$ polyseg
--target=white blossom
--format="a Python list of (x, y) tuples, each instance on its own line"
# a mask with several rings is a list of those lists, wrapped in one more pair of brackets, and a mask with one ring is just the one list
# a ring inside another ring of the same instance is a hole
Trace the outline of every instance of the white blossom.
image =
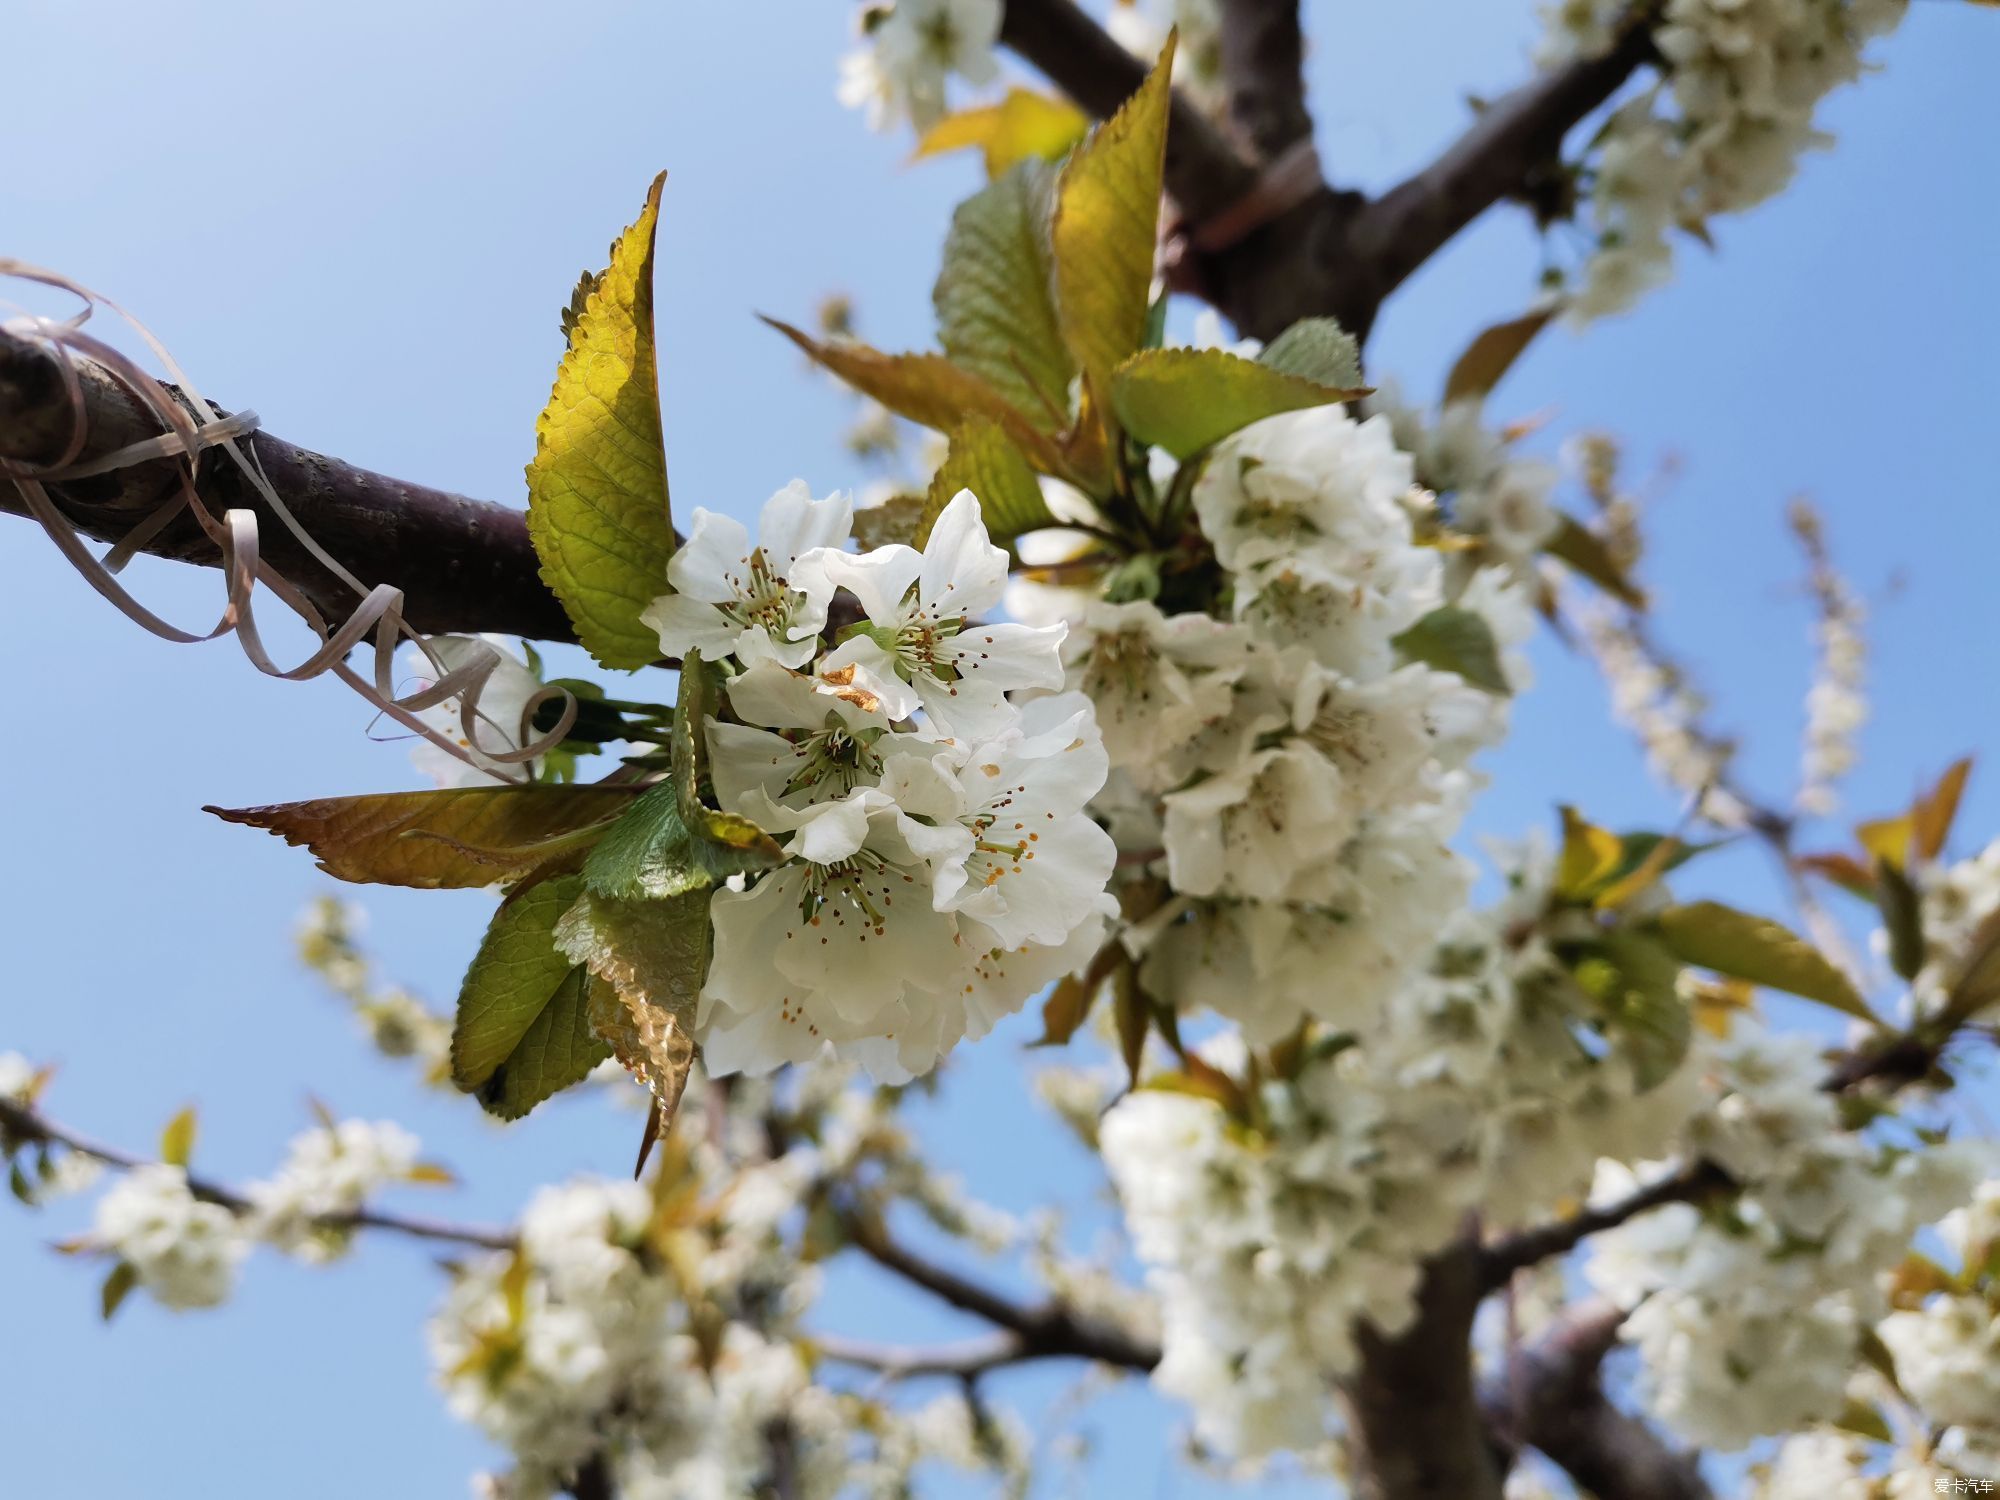
[(215, 1306), (226, 1300), (249, 1244), (229, 1208), (195, 1198), (182, 1167), (149, 1163), (124, 1174), (97, 1202), (92, 1241), (131, 1267), (141, 1285), (164, 1306), (178, 1309)]
[[(538, 673), (507, 645), (504, 637), (489, 634), (477, 636), (429, 636), (426, 642), (447, 674), (491, 658), (496, 662), (479, 689), (476, 704), (458, 696), (416, 714), (425, 726), (458, 746), (470, 759), (461, 758), (429, 740), (417, 738), (410, 754), (415, 767), (445, 789), (529, 780), (538, 766), (538, 761), (501, 761), (493, 757), (517, 751), (535, 737), (527, 721), (530, 701), (544, 688)], [(436, 669), (427, 659), (419, 666), (427, 683)]]
[(887, 129), (906, 116), (921, 130), (926, 129), (944, 113), (946, 79), (954, 72), (976, 86), (986, 84), (998, 76), (994, 54), (1002, 12), (1002, 0), (894, 0), (890, 5), (865, 4), (858, 14), (862, 44), (842, 58), (839, 97), (846, 106), (863, 109), (872, 129)]

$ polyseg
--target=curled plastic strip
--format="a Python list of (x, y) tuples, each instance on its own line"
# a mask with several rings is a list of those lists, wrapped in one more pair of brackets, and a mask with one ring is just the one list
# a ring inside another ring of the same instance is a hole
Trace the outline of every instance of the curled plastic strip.
[[(503, 657), (484, 641), (459, 666), (448, 670), (428, 639), (404, 620), (402, 591), (388, 584), (366, 586), (312, 537), (264, 476), (253, 448), (239, 441), (258, 426), (254, 412), (219, 417), (158, 339), (124, 308), (60, 274), (0, 256), (0, 273), (74, 295), (82, 307), (68, 320), (21, 313), (0, 324), (8, 333), (40, 343), (57, 355), (74, 422), (70, 439), (53, 463), (34, 465), (0, 460), (0, 476), (15, 485), (32, 517), (91, 587), (134, 622), (163, 640), (190, 645), (234, 633), (250, 662), (265, 675), (298, 682), (330, 672), (392, 720), (469, 765), (510, 768), (504, 779), (527, 781), (530, 763), (564, 740), (577, 718), (576, 700), (564, 688), (544, 688), (530, 699), (518, 725), (498, 725), (479, 712), (480, 695)], [(226, 598), (220, 619), (207, 631), (186, 631), (155, 614), (125, 589), (116, 576), (131, 556), (185, 511), (221, 552)], [(208, 449), (216, 449), (241, 470), (246, 480), (309, 555), (355, 593), (360, 603), (333, 627), (305, 593), (260, 557), (257, 515), (235, 508), (217, 518), (198, 498), (196, 465)], [(47, 492), (47, 486), (165, 458), (180, 459), (177, 491), (99, 558)], [(80, 463), (89, 417), (77, 360), (91, 360), (161, 422), (161, 433)], [(321, 645), (296, 666), (280, 667), (262, 641), (253, 608), (258, 584), (303, 620)], [(125, 353), (85, 331), (84, 325), (98, 306), (110, 309), (144, 341), (186, 397), (179, 401)], [(435, 675), (419, 689), (399, 695), (394, 688), (394, 656), (406, 639), (425, 657)], [(463, 742), (423, 722), (423, 712), (456, 700)], [(531, 740), (527, 734), (540, 707), (559, 698), (564, 707), (553, 728)], [(364, 676), (346, 658), (366, 641), (373, 653), (372, 671)], [(508, 743), (491, 749), (478, 741), (481, 722), (507, 736)]]

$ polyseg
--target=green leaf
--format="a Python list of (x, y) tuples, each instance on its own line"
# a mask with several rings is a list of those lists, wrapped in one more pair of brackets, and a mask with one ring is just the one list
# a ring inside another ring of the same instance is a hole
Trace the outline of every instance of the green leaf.
[(936, 353), (887, 354), (852, 340), (820, 341), (787, 324), (767, 317), (761, 320), (783, 334), (819, 365), (897, 414), (931, 429), (947, 433), (971, 417), (982, 416), (1002, 423), (1040, 473), (1064, 474), (1064, 459), (1052, 440), (1039, 430), (1036, 420), (1020, 410), (981, 376)]
[(1909, 878), (1895, 863), (1878, 858), (1874, 864), (1875, 893), (1887, 938), (1892, 969), (1903, 979), (1912, 981), (1924, 965), (1927, 944), (1923, 930), (1920, 896)]
[(177, 1112), (163, 1129), (159, 1150), (160, 1160), (167, 1165), (185, 1168), (191, 1160), (197, 1132), (197, 1118), (195, 1109), (191, 1106)]
[(1455, 673), (1471, 684), (1496, 694), (1505, 695), (1511, 692), (1500, 659), (1497, 643), (1483, 615), (1456, 606), (1440, 606), (1391, 640), (1405, 659)]
[(982, 519), (993, 539), (1002, 541), (1054, 523), (1035, 475), (1014, 443), (997, 423), (974, 418), (952, 432), (946, 457), (932, 478), (924, 512), (911, 544), (920, 548), (926, 544), (935, 521), (959, 490), (970, 490), (979, 501)]
[(1348, 400), (1360, 391), (1330, 387), (1221, 350), (1178, 348), (1142, 351), (1123, 361), (1112, 374), (1111, 406), (1126, 431), (1139, 440), (1162, 448), (1183, 460), (1249, 425), (1275, 414)]
[(1089, 117), (1067, 101), (1014, 86), (999, 103), (950, 114), (924, 132), (915, 155), (921, 158), (967, 148), (981, 149), (988, 178), (995, 179), (1023, 161), (1058, 159), (1084, 137), (1090, 125)]
[(1577, 966), (1577, 980), (1599, 1005), (1607, 1030), (1615, 1035), (1634, 1068), (1635, 1080), (1641, 1090), (1652, 1088), (1673, 1073), (1686, 1055), (1693, 1031), (1690, 1007), (1677, 991), (1680, 963), (1668, 947), (1646, 933), (1626, 929), (1607, 932), (1592, 947), (1594, 962)]
[(139, 1284), (138, 1274), (130, 1263), (121, 1260), (110, 1271), (100, 1289), (100, 1309), (102, 1321), (109, 1322), (129, 1295)]
[(648, 603), (667, 590), (666, 568), (674, 549), (657, 382), (652, 288), (656, 231), (664, 173), (650, 188), (641, 216), (614, 244), (608, 268), (588, 291), (537, 427), (537, 452), (527, 469), (529, 530), (541, 564), (541, 577), (561, 601), (585, 647), (608, 668), (637, 668), (659, 660), (658, 635), (639, 618)]
[(589, 975), (554, 946), (555, 925), (582, 892), (582, 876), (571, 874), (552, 879), (499, 908), (461, 985), (451, 1045), (452, 1080), (462, 1090), (475, 1093), (487, 1111), (507, 1119), (519, 1118), (551, 1094), (580, 1080), (611, 1051), (591, 1032), (587, 1016)]
[(1454, 365), (1446, 381), (1442, 404), (1447, 406), (1459, 400), (1480, 400), (1500, 382), (1531, 341), (1561, 309), (1561, 303), (1552, 301), (1528, 313), (1487, 328), (1477, 335)]
[(933, 295), (940, 342), (953, 364), (980, 377), (1038, 428), (1051, 433), (1067, 425), (1071, 383), (1077, 369), (1058, 328), (1053, 298), (1050, 229), (1055, 171), (1043, 162), (1023, 162), (960, 205), (954, 213)]
[(1633, 609), (1645, 609), (1647, 602), (1644, 592), (1626, 576), (1603, 539), (1569, 515), (1564, 514), (1542, 550)]
[(928, 504), (928, 495), (897, 495), (878, 504), (859, 507), (853, 514), (853, 534), (859, 548), (865, 551), (892, 544), (910, 544), (923, 521)]
[(1659, 916), (1659, 931), (1667, 944), (1684, 962), (1810, 999), (1841, 1012), (1875, 1024), (1879, 1022), (1845, 974), (1814, 947), (1778, 923), (1713, 902), (1699, 902), (1669, 908)]
[(225, 821), (265, 829), (317, 855), (322, 871), (346, 881), (428, 888), (480, 888), (526, 876), (570, 845), (583, 846), (633, 803), (640, 787), (598, 784), (472, 787), (323, 799), (242, 809), (204, 808)]
[(1299, 320), (1276, 337), (1258, 356), (1259, 362), (1276, 370), (1323, 386), (1351, 389), (1362, 385), (1359, 343), (1332, 318), (1316, 317)]
[(698, 998), (711, 956), (710, 890), (702, 889), (663, 900), (615, 901), (584, 892), (556, 924), (555, 939), (566, 958), (587, 968), (602, 984), (594, 988), (589, 1011), (590, 1027), (632, 1073), (655, 1091), (660, 1129), (671, 1123), (695, 1056), (694, 1029)]
[(1157, 64), (1135, 94), (1071, 156), (1060, 177), (1052, 229), (1056, 301), (1064, 342), (1100, 400), (1108, 399), (1113, 369), (1141, 346), (1145, 335), (1155, 254), (1165, 146), (1172, 95), (1170, 81), (1175, 44), (1171, 37)]

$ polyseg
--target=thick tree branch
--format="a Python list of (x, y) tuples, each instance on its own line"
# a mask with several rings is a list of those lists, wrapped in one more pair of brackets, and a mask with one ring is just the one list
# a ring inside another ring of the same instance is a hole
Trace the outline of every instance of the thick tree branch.
[(1591, 1236), (1612, 1229), (1647, 1211), (1670, 1204), (1696, 1202), (1734, 1186), (1728, 1174), (1712, 1163), (1698, 1162), (1682, 1168), (1611, 1203), (1509, 1235), (1487, 1247), (1482, 1254), (1486, 1286), (1490, 1291), (1499, 1288), (1516, 1272), (1569, 1252)]
[(1446, 1250), (1426, 1266), (1414, 1322), (1392, 1338), (1363, 1323), (1356, 1331), (1362, 1361), (1356, 1375), (1342, 1385), (1342, 1397), (1348, 1414), (1353, 1495), (1365, 1500), (1499, 1500), (1502, 1474), (1475, 1386), (1470, 1349), (1473, 1320), (1486, 1291), (1478, 1248), (1468, 1240)]
[(1562, 1468), (1582, 1490), (1606, 1500), (1709, 1500), (1711, 1493), (1692, 1454), (1675, 1451), (1646, 1423), (1614, 1406), (1602, 1391), (1601, 1364), (1615, 1341), (1624, 1314), (1607, 1304), (1592, 1302), (1572, 1310), (1545, 1335), (1516, 1355), (1504, 1381), (1484, 1398), (1492, 1430), (1506, 1448), (1534, 1447)]
[(1270, 161), (1313, 134), (1303, 73), (1304, 44), (1300, 26), (1299, 0), (1220, 0), (1220, 47), (1222, 71), (1227, 85), (1230, 121), (1261, 161)]
[(960, 1309), (995, 1325), (1013, 1336), (1017, 1347), (1007, 1362), (1056, 1357), (1083, 1358), (1130, 1370), (1148, 1371), (1159, 1361), (1161, 1351), (1119, 1328), (1076, 1311), (1055, 1300), (1026, 1305), (921, 1256), (892, 1238), (877, 1221), (859, 1212), (843, 1215), (843, 1225), (852, 1243), (876, 1263)]
[[(326, 1215), (315, 1221), (324, 1227), (337, 1230), (369, 1228), (393, 1231), (417, 1239), (499, 1250), (514, 1249), (517, 1240), (511, 1232), (361, 1208), (353, 1211)], [(125, 1171), (152, 1164), (148, 1159), (96, 1142), (50, 1120), (31, 1107), (0, 1096), (0, 1139), (14, 1149), (24, 1144), (50, 1143)], [(254, 1205), (245, 1194), (222, 1183), (188, 1173), (188, 1188), (196, 1198), (219, 1205), (239, 1215), (249, 1213)]]
[[(375, 474), (258, 432), (243, 440), (278, 495), (318, 543), (368, 585), (388, 583), (404, 589), (404, 618), (424, 632), (497, 632), (551, 640), (574, 639), (561, 605), (542, 583), (522, 512)], [(38, 342), (0, 330), (0, 460), (44, 466), (60, 459), (73, 434), (75, 416), (58, 355)], [(212, 513), (244, 508), (257, 515), (261, 556), (301, 589), (331, 621), (345, 617), (360, 600), (312, 558), (226, 456), (210, 453), (203, 458), (199, 494)], [(49, 486), (51, 494), (80, 532), (115, 544), (180, 492), (181, 460), (170, 457)], [(156, 434), (157, 422), (103, 367), (77, 355), (86, 427), (82, 461), (103, 456)], [(178, 561), (218, 567), (220, 553), (191, 517), (183, 513), (147, 541), (145, 552)], [(0, 477), (0, 510), (25, 515), (25, 503), (12, 483)]]

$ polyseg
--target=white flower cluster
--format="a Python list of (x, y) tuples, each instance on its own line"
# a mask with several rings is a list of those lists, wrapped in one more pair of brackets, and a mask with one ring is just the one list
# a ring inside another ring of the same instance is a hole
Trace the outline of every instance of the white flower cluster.
[(871, 129), (886, 130), (907, 117), (920, 132), (935, 123), (945, 112), (947, 79), (955, 73), (977, 87), (990, 83), (999, 75), (995, 56), (1004, 0), (870, 0), (857, 13), (858, 46), (842, 58), (839, 97), (843, 105), (864, 110)]
[(224, 1206), (195, 1198), (183, 1167), (149, 1163), (126, 1173), (104, 1193), (97, 1205), (92, 1241), (134, 1271), (138, 1283), (165, 1307), (180, 1309), (215, 1306), (228, 1299), (238, 1267), (251, 1247), (234, 1213)]
[(1825, 817), (1838, 809), (1837, 783), (1859, 762), (1858, 735), (1869, 715), (1865, 694), (1866, 606), (1831, 563), (1817, 512), (1802, 499), (1791, 506), (1789, 520), (1807, 555), (1811, 570), (1810, 585), (1816, 607), (1813, 635), (1817, 658), (1813, 680), (1806, 699), (1806, 721), (1797, 805), (1801, 812)]
[(295, 1138), (278, 1175), (247, 1190), (253, 1208), (246, 1228), (255, 1238), (315, 1264), (339, 1258), (349, 1248), (353, 1228), (325, 1221), (360, 1209), (371, 1194), (390, 1184), (410, 1180), (419, 1165), (417, 1138), (396, 1123), (347, 1120), (316, 1128)]
[[(1972, 857), (1950, 864), (1928, 864), (1913, 872), (1920, 896), (1920, 921), (1926, 944), (1926, 961), (1910, 988), (1919, 1013), (1935, 1012), (1944, 1002), (1972, 956), (1973, 941), (1983, 925), (2000, 913), (2000, 838)], [(1878, 933), (1878, 942), (1887, 943)]]
[(1481, 538), (1497, 559), (1508, 563), (1525, 582), (1533, 578), (1534, 559), (1555, 532), (1561, 520), (1550, 498), (1559, 474), (1556, 467), (1542, 460), (1515, 456), (1506, 437), (1483, 423), (1481, 400), (1464, 398), (1446, 405), (1433, 422), (1418, 408), (1405, 404), (1395, 383), (1387, 379), (1364, 403), (1365, 410), (1387, 416), (1397, 447), (1412, 455), (1417, 480), (1449, 501), (1453, 527)]
[[(1572, 313), (1586, 319), (1623, 311), (1672, 274), (1668, 232), (1678, 227), (1701, 234), (1709, 217), (1751, 208), (1786, 188), (1804, 151), (1828, 143), (1813, 121), (1821, 98), (1862, 74), (1867, 43), (1895, 28), (1907, 9), (1907, 0), (1668, 0), (1653, 36), (1666, 74), (1661, 84), (1618, 108), (1601, 131), (1588, 193), (1597, 244)], [(1607, 0), (1566, 0), (1543, 8), (1550, 30), (1540, 53), (1545, 66), (1599, 53), (1611, 46), (1630, 7)]]
[(1221, 0), (1114, 0), (1104, 21), (1107, 32), (1133, 55), (1150, 65), (1162, 53), (1170, 30), (1179, 33), (1172, 79), (1177, 89), (1210, 113), (1218, 110), (1226, 103), (1227, 89), (1221, 62)]
[(330, 896), (321, 896), (310, 903), (303, 915), (296, 935), (300, 958), (337, 995), (351, 1005), (370, 1041), (384, 1056), (414, 1059), (423, 1064), (431, 1081), (448, 1079), (451, 1021), (399, 986), (377, 986), (369, 959), (356, 944), (355, 933), (363, 918), (360, 908)]
[(1277, 1448), (1307, 1449), (1327, 1438), (1326, 1384), (1352, 1367), (1357, 1320), (1392, 1334), (1409, 1318), (1420, 1262), (1448, 1242), (1475, 1208), (1495, 1227), (1532, 1220), (1586, 1183), (1598, 1154), (1662, 1150), (1699, 1100), (1683, 1074), (1645, 1091), (1618, 1049), (1590, 1048), (1535, 982), (1541, 957), (1515, 953), (1504, 935), (1518, 916), (1512, 903), (1489, 915), (1454, 919), (1432, 963), (1340, 1049), (1308, 1060), (1295, 1079), (1264, 1084), (1248, 1130), (1210, 1099), (1153, 1090), (1129, 1094), (1102, 1118), (1101, 1150), (1162, 1309), (1164, 1357), (1155, 1380), (1193, 1405), (1200, 1436), (1219, 1450), (1249, 1458)]
[[(1692, 1119), (1683, 1139), (1687, 1155), (1714, 1161), (1742, 1188), (1724, 1208), (1706, 1210), (1682, 1203), (1647, 1213), (1594, 1240), (1586, 1272), (1595, 1286), (1631, 1311), (1621, 1335), (1642, 1351), (1647, 1408), (1690, 1442), (1725, 1449), (1838, 1415), (1863, 1336), (1886, 1309), (1878, 1277), (1902, 1259), (1915, 1232), (1969, 1195), (1982, 1164), (1976, 1151), (1955, 1143), (1904, 1150), (1841, 1130), (1837, 1103), (1820, 1087), (1825, 1065), (1811, 1036), (1770, 1034), (1753, 1024), (1740, 1026), (1713, 1056), (1721, 1097)], [(1630, 1188), (1633, 1173), (1607, 1166), (1601, 1187), (1612, 1197)]]
[(1448, 603), (1483, 622), (1516, 683), (1526, 668), (1508, 648), (1531, 628), (1526, 600), (1501, 569), (1478, 570), (1451, 599), (1439, 553), (1412, 538), (1412, 459), (1396, 449), (1385, 417), (1359, 422), (1330, 406), (1268, 418), (1218, 445), (1192, 488), (1193, 509), (1227, 577), (1234, 619), (1167, 613), (1148, 601), (1084, 603), (1065, 648), (1069, 685), (1092, 701), (1114, 774), (1097, 806), (1136, 872), (1163, 872), (1173, 898), (1127, 936), (1154, 997), (1184, 1010), (1207, 1005), (1238, 1021), (1254, 1041), (1275, 1041), (1309, 1014), (1346, 1024), (1368, 1014), (1428, 957), (1440, 914), (1461, 906), (1468, 875), (1447, 844), (1474, 783), (1464, 762), (1505, 728), (1505, 701), (1453, 672), (1400, 660), (1394, 638)]
[[(1084, 964), (1101, 939), (1116, 849), (1084, 809), (1105, 781), (1105, 757), (1088, 700), (1060, 693), (1062, 627), (980, 622), (1001, 601), (1008, 555), (989, 541), (975, 497), (962, 490), (937, 517), (923, 551), (896, 544), (856, 554), (841, 550), (852, 521), (846, 498), (815, 500), (796, 482), (765, 505), (756, 542), (731, 518), (696, 509), (689, 538), (668, 566), (673, 591), (645, 611), (667, 655), (726, 663), (731, 721), (707, 725), (712, 777), (723, 810), (746, 817), (784, 842), (788, 863), (713, 896), (715, 955), (701, 999), (699, 1035), (710, 1070), (760, 1072), (834, 1048), (889, 1080), (925, 1072), (960, 1039), (979, 1036), (1048, 982)], [(830, 649), (820, 636), (836, 587), (858, 598), (866, 618)], [(1018, 689), (1052, 694), (1017, 704)]]

